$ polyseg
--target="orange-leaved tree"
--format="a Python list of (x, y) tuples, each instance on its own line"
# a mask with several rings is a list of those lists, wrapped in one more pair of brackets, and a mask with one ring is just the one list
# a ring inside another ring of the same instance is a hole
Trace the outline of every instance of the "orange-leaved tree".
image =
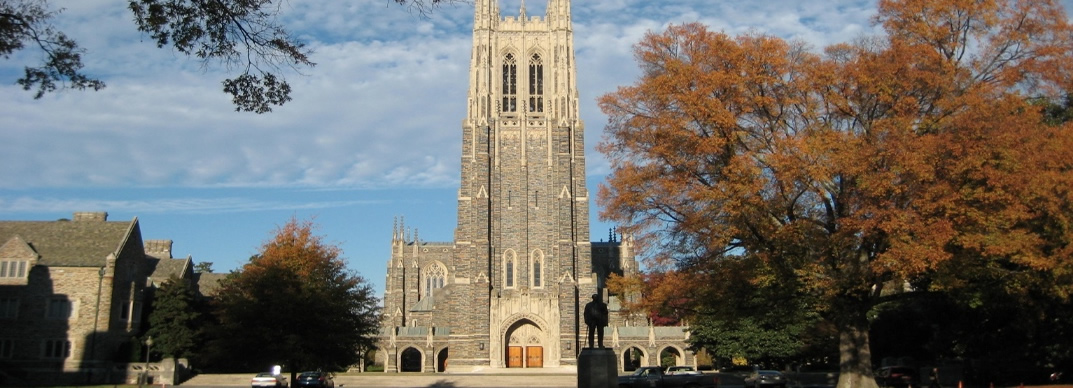
[(300, 221), (293, 218), (276, 232), (240, 270), (231, 274), (223, 283), (219, 293), (217, 314), (220, 321), (213, 344), (218, 354), (240, 364), (230, 366), (247, 370), (266, 370), (269, 366), (282, 364), (292, 375), (303, 370), (322, 369), (329, 371), (343, 370), (359, 361), (365, 351), (371, 349), (377, 328), (378, 301), (371, 286), (359, 275), (348, 270), (339, 247), (324, 242), (321, 236), (314, 234), (315, 226), (311, 221)]
[[(883, 0), (876, 18), (887, 35), (829, 47), (820, 55), (803, 44), (757, 34), (732, 37), (695, 24), (672, 26), (662, 33), (650, 33), (637, 45), (636, 56), (644, 73), (639, 81), (602, 97), (599, 104), (610, 119), (599, 150), (608, 156), (614, 172), (600, 192), (605, 217), (627, 225), (623, 228), (650, 248), (646, 253), (657, 267), (670, 265), (681, 271), (722, 275), (692, 284), (712, 290), (697, 305), (734, 297), (734, 287), (712, 287), (713, 282), (743, 278), (759, 291), (781, 289), (770, 296), (801, 303), (772, 304), (804, 317), (813, 313), (837, 331), (841, 370), (839, 388), (873, 387), (868, 311), (889, 298), (919, 292), (972, 290), (975, 281), (1011, 276), (1057, 294), (1068, 296), (1073, 199), (1070, 195), (1073, 127), (1046, 125), (1031, 97), (1052, 96), (1073, 87), (1073, 33), (1060, 6), (1051, 1)], [(694, 327), (721, 317), (697, 317)], [(745, 272), (743, 276), (727, 276), (726, 267)]]

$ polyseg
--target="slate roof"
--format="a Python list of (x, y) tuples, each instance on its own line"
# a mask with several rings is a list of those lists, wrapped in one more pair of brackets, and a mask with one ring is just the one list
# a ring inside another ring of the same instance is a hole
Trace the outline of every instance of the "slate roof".
[(138, 223), (136, 218), (130, 221), (0, 221), (0, 245), (18, 236), (31, 246), (41, 257), (37, 265), (65, 267), (100, 267), (105, 265), (105, 259), (109, 254), (119, 252), (128, 235)]
[(195, 273), (194, 276), (196, 286), (198, 291), (202, 296), (211, 297), (217, 295), (219, 290), (221, 281), (226, 278), (229, 274), (223, 273)]
[(187, 266), (193, 260), (189, 258), (180, 259), (166, 258), (147, 257), (147, 263), (150, 267), (151, 278), (158, 282), (163, 282), (173, 275), (178, 278), (182, 279)]

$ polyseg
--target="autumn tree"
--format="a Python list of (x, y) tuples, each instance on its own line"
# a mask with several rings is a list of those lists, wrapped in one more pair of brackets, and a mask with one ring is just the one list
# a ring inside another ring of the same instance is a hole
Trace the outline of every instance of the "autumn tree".
[[(884, 302), (916, 293), (948, 293), (969, 306), (979, 303), (983, 290), (1025, 295), (1028, 288), (1067, 298), (1073, 284), (1070, 251), (1073, 200), (1067, 188), (1073, 179), (1073, 127), (1046, 125), (1031, 97), (1054, 97), (1071, 86), (1073, 34), (1062, 8), (1053, 1), (882, 0), (875, 21), (884, 27), (886, 35), (833, 46), (818, 55), (805, 45), (755, 33), (733, 37), (690, 23), (647, 35), (635, 49), (643, 73), (639, 81), (600, 98), (601, 109), (609, 116), (605, 139), (598, 147), (612, 163), (613, 173), (600, 193), (604, 217), (621, 223), (647, 247), (652, 263), (706, 276), (694, 287), (708, 289), (697, 305), (739, 304), (738, 313), (755, 317), (757, 303), (740, 305), (749, 298), (769, 301), (768, 308), (798, 317), (816, 316), (836, 332), (840, 362), (839, 388), (874, 387), (869, 339), (869, 312)], [(727, 326), (720, 316), (697, 316), (695, 323)], [(748, 293), (720, 281), (743, 286)]]
[(230, 360), (238, 364), (231, 367), (247, 370), (266, 370), (270, 365), (280, 364), (293, 373), (320, 368), (330, 371), (341, 370), (358, 362), (362, 353), (371, 348), (377, 328), (378, 301), (370, 285), (360, 276), (348, 270), (338, 247), (324, 243), (322, 237), (315, 235), (313, 222), (292, 219), (277, 231), (243, 267), (224, 281), (217, 297), (217, 315), (219, 322), (212, 346), (217, 357), (230, 355)]
[[(237, 111), (264, 113), (291, 100), (291, 88), (281, 71), (296, 70), (316, 66), (311, 57), (313, 51), (276, 20), (284, 1), (273, 0), (128, 0), (127, 5), (140, 31), (149, 34), (158, 47), (170, 47), (181, 53), (198, 59), (208, 66), (219, 65), (229, 70), (237, 69), (237, 76), (223, 80), (223, 91), (231, 95)], [(0, 56), (6, 58), (15, 51), (30, 47), (44, 53), (44, 63), (25, 67), (25, 73), (16, 82), (26, 90), (34, 89), (34, 97), (39, 98), (60, 88), (99, 90), (105, 86), (104, 82), (83, 72), (82, 56), (87, 53), (75, 41), (51, 24), (61, 10), (51, 7), (46, 0), (0, 0)], [(436, 5), (465, 0), (391, 0), (421, 14), (428, 14)]]

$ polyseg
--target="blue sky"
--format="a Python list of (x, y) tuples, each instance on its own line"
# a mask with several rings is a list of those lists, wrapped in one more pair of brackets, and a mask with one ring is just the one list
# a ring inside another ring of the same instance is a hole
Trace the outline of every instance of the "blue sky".
[[(37, 62), (41, 53), (26, 50), (0, 61), (0, 220), (52, 220), (71, 217), (75, 211), (108, 211), (110, 220), (139, 219), (144, 239), (174, 239), (173, 255), (213, 263), (217, 273), (237, 269), (289, 218), (314, 219), (326, 241), (340, 245), (351, 267), (382, 293), (393, 220), (399, 216), (426, 241), (452, 241), (456, 215), (462, 118), (465, 114), (472, 11), (469, 5), (441, 7), (428, 18), (421, 18), (387, 0), (284, 0), (281, 20), (315, 50), (316, 67), (289, 76), (295, 100), (266, 115), (234, 112), (228, 96), (221, 92), (220, 83), (227, 73), (166, 49), (159, 49), (136, 29), (122, 0), (51, 0), (52, 6), (65, 8), (55, 23), (87, 49), (85, 71), (109, 84), (102, 92), (60, 91), (37, 101), (13, 83), (24, 65)], [(647, 31), (661, 31), (670, 23), (699, 22), (731, 34), (758, 32), (809, 42), (815, 49), (878, 32), (871, 22), (875, 1), (724, 0), (574, 0), (573, 4), (576, 53), (588, 153), (587, 180), (593, 192), (609, 171), (607, 163), (595, 150), (606, 120), (595, 104), (596, 98), (637, 80), (638, 72), (630, 50)], [(611, 225), (597, 220), (599, 205), (591, 202), (593, 241), (605, 240)], [(517, 15), (521, 0), (500, 0), (504, 16)], [(528, 15), (543, 15), (547, 0), (527, 0)]]

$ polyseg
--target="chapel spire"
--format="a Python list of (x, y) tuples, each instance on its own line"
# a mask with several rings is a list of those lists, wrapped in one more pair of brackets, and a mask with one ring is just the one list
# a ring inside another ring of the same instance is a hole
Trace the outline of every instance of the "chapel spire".
[(571, 4), (570, 0), (549, 0), (546, 13), (546, 16), (553, 29), (562, 29), (571, 30)]
[(498, 0), (475, 0), (474, 30), (485, 30), (493, 28), (496, 26), (500, 16)]

